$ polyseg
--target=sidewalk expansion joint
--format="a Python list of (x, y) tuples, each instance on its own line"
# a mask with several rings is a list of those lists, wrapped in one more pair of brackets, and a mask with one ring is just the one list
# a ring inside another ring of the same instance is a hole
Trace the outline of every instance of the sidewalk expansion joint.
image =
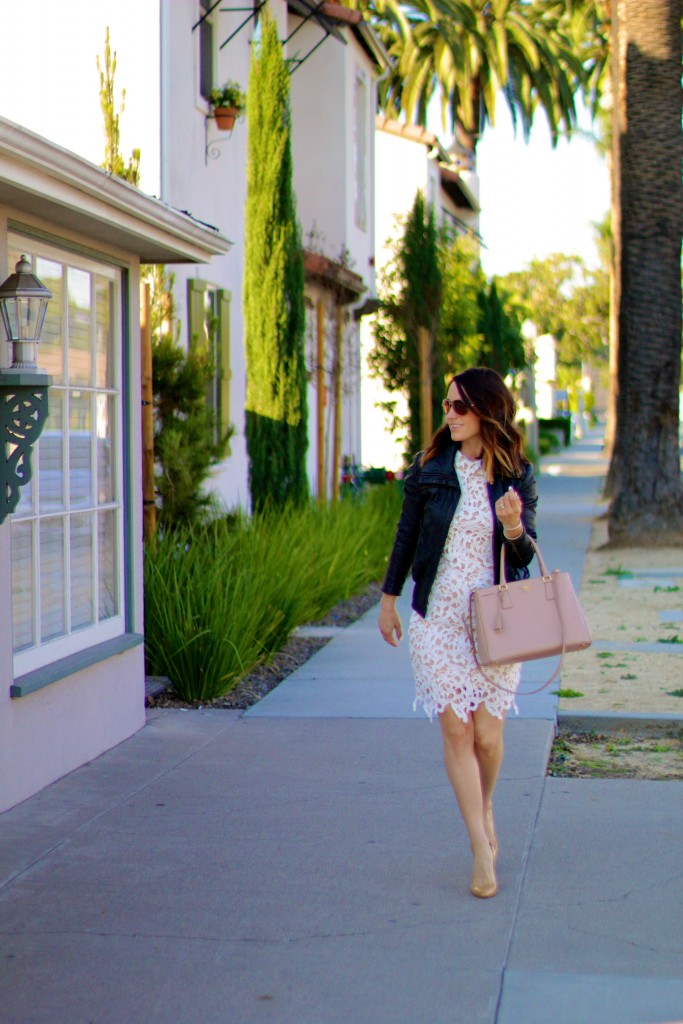
[(593, 650), (638, 653), (660, 653), (678, 655), (683, 654), (683, 643), (637, 641), (633, 642), (617, 641), (594, 639), (592, 643)]

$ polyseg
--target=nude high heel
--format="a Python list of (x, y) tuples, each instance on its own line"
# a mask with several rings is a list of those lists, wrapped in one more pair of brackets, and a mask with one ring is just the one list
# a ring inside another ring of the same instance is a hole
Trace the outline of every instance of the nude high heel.
[[(475, 879), (476, 855), (474, 861), (470, 891), (473, 896), (482, 899), (487, 899), (495, 896), (498, 891), (498, 885), (495, 873), (495, 858), (494, 860), (492, 877), (482, 881)], [(493, 848), (491, 845), (491, 852), (493, 856)]]

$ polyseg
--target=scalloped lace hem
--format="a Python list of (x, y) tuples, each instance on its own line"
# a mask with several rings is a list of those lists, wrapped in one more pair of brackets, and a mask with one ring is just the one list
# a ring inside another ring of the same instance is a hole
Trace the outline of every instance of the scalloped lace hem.
[(433, 722), (435, 716), (441, 715), (449, 706), (463, 722), (467, 723), (470, 714), (483, 704), (491, 715), (499, 720), (503, 720), (503, 713), (513, 709), (515, 715), (519, 715), (519, 710), (514, 697), (507, 706), (491, 705), (487, 699), (483, 698), (473, 707), (462, 708), (451, 701), (434, 704), (430, 703), (420, 696), (416, 696), (413, 705), (413, 711), (417, 712), (421, 704), (427, 717)]

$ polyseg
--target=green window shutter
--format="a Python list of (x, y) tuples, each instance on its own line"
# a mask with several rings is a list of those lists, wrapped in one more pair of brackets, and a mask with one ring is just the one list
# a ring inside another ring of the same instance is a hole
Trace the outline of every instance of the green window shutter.
[(222, 437), (229, 429), (231, 424), (230, 415), (230, 388), (232, 375), (230, 354), (230, 313), (232, 294), (226, 290), (219, 290), (217, 294), (218, 300), (218, 358), (220, 374), (220, 428)]
[(206, 309), (206, 299), (207, 283), (197, 279), (189, 279), (187, 283), (188, 289), (188, 301), (189, 347), (191, 351), (196, 350), (210, 354), (211, 347), (208, 332)]

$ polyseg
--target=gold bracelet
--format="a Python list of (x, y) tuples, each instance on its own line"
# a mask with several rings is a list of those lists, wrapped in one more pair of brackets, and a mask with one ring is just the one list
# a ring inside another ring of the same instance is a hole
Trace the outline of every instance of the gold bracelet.
[(523, 535), (524, 531), (523, 525), (520, 518), (520, 520), (516, 526), (512, 528), (514, 531), (518, 531), (520, 532), (515, 532), (514, 536), (510, 536), (506, 528), (503, 528), (504, 537), (510, 540), (514, 540), (518, 539)]

